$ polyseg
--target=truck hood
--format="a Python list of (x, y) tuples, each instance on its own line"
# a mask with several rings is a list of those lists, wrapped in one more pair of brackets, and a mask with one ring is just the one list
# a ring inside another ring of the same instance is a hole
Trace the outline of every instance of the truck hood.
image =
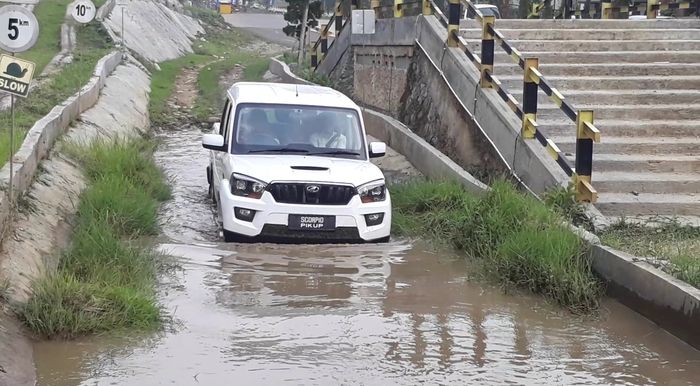
[(267, 183), (282, 181), (290, 181), (324, 183), (351, 184), (356, 187), (372, 181), (385, 179), (382, 173), (377, 166), (368, 161), (316, 156), (290, 155), (235, 155), (231, 154), (227, 157), (231, 163), (231, 169), (236, 173), (244, 174)]

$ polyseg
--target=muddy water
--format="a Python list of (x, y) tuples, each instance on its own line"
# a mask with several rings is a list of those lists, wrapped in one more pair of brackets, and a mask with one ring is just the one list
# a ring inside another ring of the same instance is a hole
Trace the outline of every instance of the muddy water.
[(700, 381), (700, 354), (615, 301), (606, 300), (599, 318), (574, 318), (534, 296), (508, 295), (470, 279), (465, 263), (448, 252), (436, 252), (419, 244), (399, 240), (386, 245), (348, 246), (321, 246), (227, 245), (220, 243), (211, 208), (206, 199), (204, 169), (207, 161), (199, 146), (200, 133), (195, 129), (164, 133), (158, 160), (172, 176), (175, 185), (174, 200), (163, 208), (164, 235), (159, 246), (183, 267), (162, 280), (160, 295), (163, 306), (174, 318), (174, 324), (162, 333), (143, 336), (100, 337), (72, 342), (46, 342), (35, 345), (39, 385), (138, 385), (359, 384), (372, 385), (407, 384), (644, 384), (689, 385)]

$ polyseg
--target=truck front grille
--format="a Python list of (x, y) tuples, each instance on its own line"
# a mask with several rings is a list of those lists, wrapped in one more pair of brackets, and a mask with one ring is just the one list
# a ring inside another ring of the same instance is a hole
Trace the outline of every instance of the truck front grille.
[(306, 183), (273, 183), (268, 188), (276, 202), (282, 203), (293, 204), (328, 205), (347, 205), (352, 198), (356, 193), (355, 188), (349, 186)]

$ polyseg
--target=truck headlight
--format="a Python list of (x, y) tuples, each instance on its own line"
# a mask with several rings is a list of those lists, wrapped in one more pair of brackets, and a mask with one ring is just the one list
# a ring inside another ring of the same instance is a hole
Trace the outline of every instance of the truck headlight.
[(386, 189), (385, 182), (380, 180), (381, 181), (375, 181), (362, 185), (357, 188), (358, 195), (363, 203), (367, 203), (384, 201), (386, 198)]
[(267, 184), (254, 178), (240, 174), (232, 173), (230, 180), (230, 190), (233, 195), (257, 199), (261, 198)]

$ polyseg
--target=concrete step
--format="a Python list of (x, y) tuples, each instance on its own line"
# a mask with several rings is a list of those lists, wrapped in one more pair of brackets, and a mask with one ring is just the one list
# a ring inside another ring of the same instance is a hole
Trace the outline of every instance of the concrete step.
[[(544, 64), (540, 66), (540, 72), (546, 77), (553, 76), (664, 76), (700, 75), (700, 63), (606, 63), (581, 64)], [(518, 65), (511, 61), (507, 62), (496, 62), (494, 72), (497, 75), (522, 75), (524, 71)]]
[[(696, 75), (686, 76), (648, 77), (640, 76), (579, 76), (575, 77), (547, 76), (546, 78), (552, 87), (556, 88), (566, 96), (566, 92), (570, 90), (604, 90), (635, 89), (658, 90), (665, 89), (682, 90), (691, 89), (696, 90), (700, 89), (700, 76)], [(496, 76), (509, 91), (513, 93), (522, 88), (523, 76), (510, 75)]]
[[(508, 40), (561, 40), (565, 41), (572, 40), (643, 40), (647, 41), (652, 40), (656, 41), (673, 40), (700, 40), (700, 35), (698, 29), (633, 29), (629, 28), (621, 29), (547, 29), (536, 28), (518, 29), (505, 28), (497, 26), (497, 30)], [(472, 28), (470, 29), (461, 29), (460, 34), (467, 39), (481, 39), (481, 28)]]
[[(613, 40), (572, 40), (568, 41), (550, 40), (519, 40), (509, 39), (510, 45), (522, 52), (538, 51), (562, 53), (570, 52), (615, 51), (696, 51), (700, 50), (700, 40), (621, 40), (617, 41)], [(481, 40), (473, 39), (465, 39), (470, 47), (474, 46), (479, 53)]]
[[(696, 155), (675, 155), (623, 154), (594, 154), (593, 161), (593, 168), (597, 171), (645, 172), (660, 173), (696, 173), (700, 172), (700, 156)], [(574, 157), (568, 157), (573, 164)]]
[[(640, 121), (628, 120), (603, 119), (601, 120), (595, 120), (595, 124), (602, 133), (603, 138), (608, 136), (613, 137), (670, 137), (674, 136), (685, 137), (695, 137), (700, 135), (700, 131), (697, 120), (668, 120), (664, 119)], [(538, 120), (539, 128), (549, 136), (556, 137), (554, 136), (565, 137), (575, 134), (575, 124), (566, 118), (553, 121)]]
[[(575, 63), (579, 64), (594, 63), (700, 63), (700, 51), (602, 51), (598, 50), (589, 52), (580, 51), (576, 52), (555, 52), (538, 50), (523, 52), (524, 57), (538, 57), (540, 60), (540, 65), (547, 64), (562, 64)], [(504, 51), (499, 46), (495, 50), (495, 63), (513, 63), (512, 58)], [(478, 56), (480, 56), (480, 50), (478, 50), (471, 44), (470, 49)]]
[[(602, 105), (602, 106), (619, 104), (626, 105), (634, 104), (643, 107), (658, 104), (664, 104), (669, 105), (678, 104), (687, 105), (700, 104), (700, 90), (569, 90), (564, 93), (566, 100), (576, 108), (581, 105)], [(552, 105), (553, 103), (549, 96), (540, 91), (538, 94), (538, 106)], [(522, 104), (522, 87), (516, 87), (507, 90)]]
[[(607, 29), (700, 29), (700, 20), (693, 18), (688, 19), (667, 19), (645, 20), (603, 20), (599, 19), (553, 20), (527, 19), (501, 19), (497, 20), (495, 25), (497, 29)], [(474, 20), (460, 20), (460, 28), (477, 28), (478, 22)]]
[[(593, 110), (595, 119), (623, 119), (640, 120), (669, 118), (678, 119), (696, 119), (700, 117), (700, 105), (665, 105), (661, 104), (645, 105), (594, 105), (578, 104), (573, 107), (580, 109)], [(538, 106), (537, 115), (538, 119), (543, 120), (549, 120), (565, 116), (559, 107), (548, 102), (547, 104)]]
[(601, 212), (607, 216), (654, 215), (677, 216), (694, 216), (700, 214), (700, 196), (692, 194), (663, 194), (641, 193), (637, 195), (630, 193), (600, 193), (598, 197), (598, 201), (595, 205)]
[(619, 172), (599, 172), (594, 169), (593, 176), (593, 182), (594, 186), (598, 192), (611, 193), (660, 193), (664, 194), (685, 193), (695, 193), (700, 192), (700, 175), (696, 174), (666, 173), (641, 173)]
[[(700, 154), (700, 137), (623, 137), (603, 136), (600, 143), (594, 144), (594, 152), (597, 154), (666, 154), (689, 155)], [(555, 142), (560, 149), (566, 153), (575, 154), (576, 143), (575, 132), (568, 136), (553, 136), (548, 137)]]

